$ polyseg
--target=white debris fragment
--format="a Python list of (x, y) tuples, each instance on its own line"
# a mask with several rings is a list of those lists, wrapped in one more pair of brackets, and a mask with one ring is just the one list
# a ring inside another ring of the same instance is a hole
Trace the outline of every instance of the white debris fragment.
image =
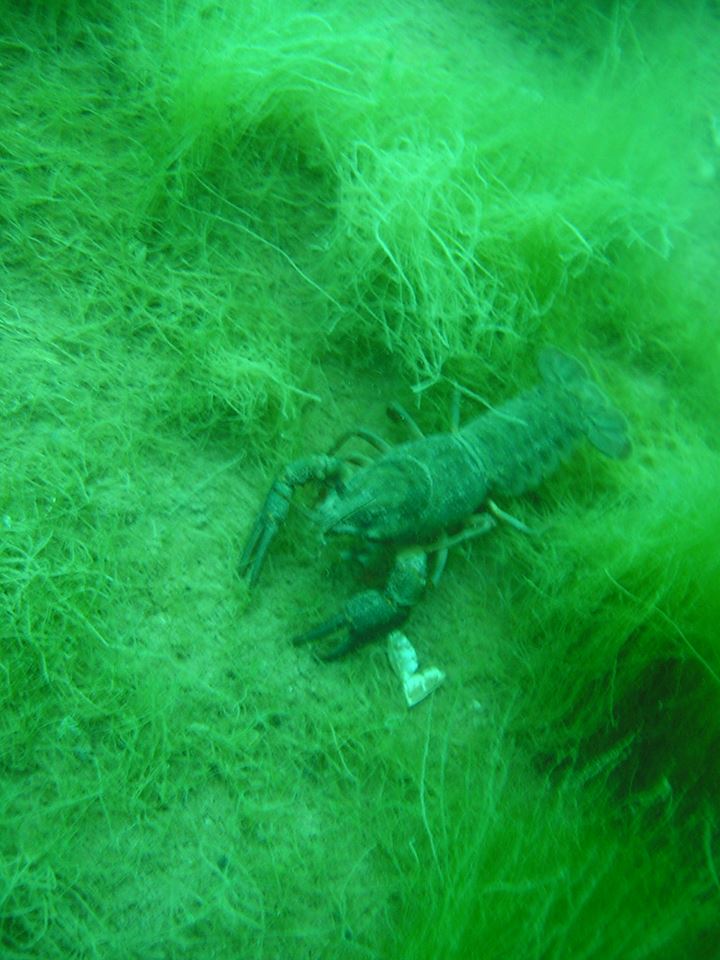
[(402, 680), (416, 673), (419, 664), (415, 650), (406, 635), (399, 631), (393, 631), (388, 638), (388, 654), (391, 665), (398, 677)]
[(418, 667), (418, 660), (416, 652), (406, 635), (399, 631), (393, 631), (388, 638), (388, 656), (392, 667), (402, 684), (403, 691), (408, 707), (412, 707), (422, 701), (441, 685), (445, 678), (445, 673), (436, 667), (431, 667), (419, 672)]

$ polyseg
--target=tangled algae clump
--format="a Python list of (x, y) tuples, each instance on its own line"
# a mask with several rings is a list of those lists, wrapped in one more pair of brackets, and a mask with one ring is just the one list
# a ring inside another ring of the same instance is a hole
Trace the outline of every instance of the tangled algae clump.
[[(0, 954), (4, 958), (374, 958), (658, 960), (710, 956), (719, 938), (718, 806), (720, 529), (718, 204), (720, 23), (712, 3), (381, 2), (263, 0), (0, 2), (0, 408), (3, 424), (0, 481)], [(635, 454), (622, 464), (581, 453), (538, 493), (503, 505), (540, 533), (531, 539), (510, 528), (454, 552), (439, 588), (428, 593), (407, 627), (422, 659), (442, 666), (449, 680), (430, 702), (406, 713), (379, 644), (329, 668), (288, 644), (298, 622), (328, 615), (363, 581), (331, 548), (321, 550), (296, 510), (278, 539), (264, 584), (250, 599), (237, 575), (238, 550), (275, 470), (360, 422), (397, 440), (382, 407), (400, 399), (427, 429), (446, 429), (453, 386), (464, 391), (463, 412), (502, 401), (533, 380), (536, 355), (549, 342), (582, 358), (630, 420)]]

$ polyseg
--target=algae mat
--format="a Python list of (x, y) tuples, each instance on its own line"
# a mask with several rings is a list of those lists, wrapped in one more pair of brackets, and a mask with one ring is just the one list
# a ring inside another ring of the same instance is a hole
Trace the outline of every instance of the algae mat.
[[(367, 4), (279, 2), (72, 3), (1, 4), (0, 329), (2, 647), (0, 657), (0, 954), (9, 958), (466, 958), (663, 958), (712, 956), (718, 937), (718, 812), (720, 541), (718, 181), (718, 16), (712, 5), (620, 3), (468, 3)], [(346, 429), (361, 424), (398, 443), (404, 431), (384, 415), (387, 403), (400, 400), (427, 430), (446, 430), (458, 386), (465, 417), (500, 403), (535, 380), (536, 356), (550, 342), (583, 359), (631, 422), (634, 456), (618, 464), (584, 448), (536, 493), (500, 504), (539, 534), (505, 528), (455, 549), (438, 589), (429, 589), (406, 627), (425, 664), (442, 666), (449, 678), (430, 700), (408, 712), (380, 643), (326, 666), (288, 638), (334, 612), (350, 594), (378, 580), (319, 539), (305, 516), (313, 493), (300, 494), (252, 596), (238, 576), (239, 552), (273, 476), (291, 458), (326, 449)]]

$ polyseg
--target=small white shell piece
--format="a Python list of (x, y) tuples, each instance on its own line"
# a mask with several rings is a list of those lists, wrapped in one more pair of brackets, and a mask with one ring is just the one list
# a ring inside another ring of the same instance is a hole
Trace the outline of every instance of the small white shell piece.
[(441, 685), (445, 678), (445, 673), (436, 667), (431, 667), (418, 672), (418, 660), (416, 652), (406, 635), (399, 631), (393, 631), (388, 637), (388, 656), (392, 667), (401, 682), (404, 695), (408, 707), (414, 706), (422, 701)]

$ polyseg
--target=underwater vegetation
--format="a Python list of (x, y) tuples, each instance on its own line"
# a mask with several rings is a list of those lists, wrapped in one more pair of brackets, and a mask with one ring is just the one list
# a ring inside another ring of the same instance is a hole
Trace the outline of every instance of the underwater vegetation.
[[(169, 0), (160, 4), (91, 0), (0, 2), (0, 453), (0, 957), (15, 960), (227, 958), (453, 958), (652, 960), (714, 956), (720, 937), (720, 496), (720, 269), (720, 16), (714, 3), (425, 1), (356, 5), (342, 0)], [(274, 475), (293, 458), (328, 449), (340, 433), (360, 424), (399, 442), (384, 407), (400, 400), (425, 430), (447, 430), (454, 391), (463, 393), (463, 417), (500, 405), (534, 380), (536, 357), (547, 343), (580, 358), (629, 421), (634, 453), (620, 462), (582, 450), (539, 490), (500, 503), (539, 535), (505, 527), (453, 551), (438, 589), (429, 589), (405, 628), (423, 659), (440, 665), (449, 679), (428, 701), (408, 712), (378, 642), (328, 666), (288, 642), (302, 624), (322, 620), (367, 578), (308, 533), (301, 502), (275, 543), (261, 588), (250, 594), (237, 573), (242, 543)]]

